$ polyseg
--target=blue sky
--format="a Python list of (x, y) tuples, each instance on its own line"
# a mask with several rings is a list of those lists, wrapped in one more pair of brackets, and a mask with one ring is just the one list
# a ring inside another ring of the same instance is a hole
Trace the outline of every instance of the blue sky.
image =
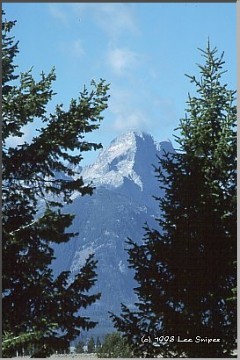
[[(125, 131), (132, 129), (149, 132), (158, 141), (169, 139), (174, 143), (173, 130), (178, 126), (180, 118), (185, 116), (186, 101), (189, 92), (193, 95), (194, 89), (185, 74), (199, 75), (196, 63), (204, 62), (198, 48), (206, 49), (208, 36), (212, 45), (217, 47), (220, 53), (225, 52), (225, 67), (228, 71), (224, 79), (231, 89), (237, 88), (236, 34), (236, 3), (216, 3), (6, 3), (2, 5), (8, 20), (18, 20), (13, 32), (19, 42), (20, 51), (15, 62), (19, 65), (19, 71), (26, 71), (33, 66), (33, 75), (37, 79), (42, 70), (47, 74), (55, 65), (57, 78), (52, 87), (57, 94), (48, 109), (52, 111), (57, 103), (63, 103), (66, 109), (71, 99), (77, 97), (85, 84), (90, 90), (90, 80), (104, 78), (110, 84), (110, 96), (109, 107), (104, 113), (104, 119), (99, 129), (87, 138), (92, 141), (100, 142), (107, 147), (111, 140)], [(92, 162), (97, 154), (86, 154), (84, 164)], [(30, 139), (33, 129), (27, 128), (25, 138)]]

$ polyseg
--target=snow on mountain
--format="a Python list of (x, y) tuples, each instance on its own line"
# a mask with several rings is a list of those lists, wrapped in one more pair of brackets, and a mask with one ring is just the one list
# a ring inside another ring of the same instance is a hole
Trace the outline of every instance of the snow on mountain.
[[(146, 174), (145, 174), (151, 164), (152, 159), (156, 164), (156, 155), (160, 153), (163, 145), (155, 143), (151, 135), (140, 132), (128, 131), (128, 132), (113, 140), (108, 148), (102, 150), (96, 162), (92, 165), (85, 167), (81, 173), (85, 181), (92, 181), (94, 185), (98, 186), (103, 185), (117, 188), (124, 183), (124, 178), (128, 179), (138, 186), (142, 191)], [(153, 169), (150, 170), (151, 174), (153, 174)], [(153, 153), (155, 158), (153, 160)]]
[(126, 245), (127, 237), (141, 244), (144, 231), (143, 227), (146, 222), (151, 226), (156, 226), (155, 218), (159, 216), (159, 210), (157, 202), (153, 199), (153, 195), (160, 195), (159, 186), (155, 177), (153, 164), (158, 165), (157, 155), (161, 157), (164, 151), (174, 152), (170, 141), (156, 143), (151, 135), (129, 131), (111, 142), (109, 147), (101, 151), (95, 163), (82, 169), (80, 173), (86, 183), (91, 182), (97, 187), (92, 196), (75, 196), (72, 204), (66, 206), (63, 210), (76, 216), (69, 231), (80, 233), (66, 244), (54, 245), (56, 259), (53, 265), (55, 273), (65, 270), (70, 270), (73, 275), (77, 273), (90, 253), (94, 253), (98, 262), (97, 273), (99, 278), (92, 292), (102, 292), (102, 298), (88, 309), (81, 311), (84, 316), (88, 316), (99, 323), (96, 328), (91, 331), (93, 335), (101, 336), (113, 330), (112, 324), (109, 319), (108, 310), (119, 314), (121, 302), (132, 306), (136, 300), (132, 289), (136, 285), (133, 276), (133, 271), (128, 268)]
[(101, 152), (96, 162), (92, 165), (84, 169), (81, 174), (86, 181), (92, 181), (96, 186), (103, 185), (109, 185), (113, 187), (117, 187), (123, 184), (123, 178), (125, 177), (129, 178), (135, 182), (142, 189), (142, 183), (139, 175), (135, 173), (134, 166), (134, 160), (136, 152), (136, 138), (133, 132), (128, 132), (122, 136), (112, 141), (109, 147)]

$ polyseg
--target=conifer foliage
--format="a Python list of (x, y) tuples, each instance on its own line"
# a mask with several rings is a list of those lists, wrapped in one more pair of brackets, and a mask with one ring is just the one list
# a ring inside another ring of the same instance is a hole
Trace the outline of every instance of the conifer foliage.
[(188, 98), (185, 118), (180, 120), (179, 134), (176, 138), (179, 148), (175, 154), (166, 153), (155, 169), (160, 186), (164, 191), (164, 197), (156, 198), (162, 212), (155, 230), (145, 226), (145, 234), (142, 245), (138, 245), (132, 240), (128, 239), (128, 250), (130, 267), (134, 269), (138, 285), (135, 289), (138, 299), (135, 312), (123, 305), (120, 317), (112, 316), (115, 325), (134, 347), (135, 355), (149, 357), (160, 355), (164, 357), (232, 357), (232, 350), (236, 348), (236, 298), (229, 301), (236, 286), (236, 120), (235, 91), (229, 90), (222, 80), (224, 60), (222, 55), (218, 56), (218, 51), (208, 43), (206, 50), (200, 50), (205, 60), (204, 65), (198, 65), (201, 77), (189, 76), (190, 80), (195, 86), (195, 95)]
[(113, 333), (107, 334), (102, 345), (98, 350), (97, 353), (97, 357), (100, 358), (132, 358), (132, 352), (130, 347), (120, 333), (114, 332)]
[[(55, 112), (48, 114), (47, 107), (53, 96), (52, 83), (56, 78), (54, 69), (47, 75), (42, 73), (39, 81), (34, 80), (31, 70), (18, 74), (14, 60), (18, 52), (18, 44), (10, 33), (16, 22), (3, 19), (2, 28), (2, 61), (3, 77), (2, 86), (3, 150), (2, 154), (3, 166), (3, 325), (6, 343), (4, 356), (11, 356), (20, 345), (33, 342), (41, 347), (66, 348), (71, 340), (79, 335), (80, 330), (94, 327), (95, 323), (88, 318), (79, 315), (79, 310), (93, 304), (101, 294), (87, 294), (96, 281), (96, 262), (91, 255), (75, 277), (70, 281), (70, 272), (63, 272), (54, 278), (50, 264), (55, 257), (50, 244), (66, 242), (74, 235), (66, 230), (72, 223), (73, 215), (63, 213), (61, 209), (63, 205), (71, 202), (71, 196), (76, 190), (80, 195), (92, 194), (94, 188), (90, 185), (85, 185), (80, 177), (75, 177), (74, 166), (81, 161), (83, 152), (101, 148), (101, 144), (87, 142), (84, 135), (98, 129), (102, 118), (102, 113), (107, 107), (109, 86), (102, 80), (98, 83), (91, 81), (92, 90), (88, 91), (85, 87), (77, 100), (72, 100), (68, 110), (64, 110), (62, 105), (56, 106)], [(39, 128), (31, 140), (15, 146), (15, 140), (24, 135), (24, 126), (37, 122)], [(19, 340), (11, 342), (11, 338)], [(27, 334), (34, 334), (30, 338)]]

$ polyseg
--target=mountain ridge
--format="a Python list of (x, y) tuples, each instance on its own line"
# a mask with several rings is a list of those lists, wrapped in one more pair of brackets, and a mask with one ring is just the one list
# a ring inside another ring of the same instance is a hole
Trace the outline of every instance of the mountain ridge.
[[(91, 165), (89, 165), (82, 169), (81, 175), (85, 181), (91, 180), (95, 186), (106, 185), (117, 187), (123, 183), (123, 178), (126, 177), (132, 179), (141, 189), (143, 185), (139, 176), (139, 168), (136, 169), (137, 162), (135, 158), (136, 156), (146, 158), (148, 153), (152, 154), (152, 151), (156, 151), (156, 155), (162, 151), (163, 144), (169, 146), (170, 142), (165, 141), (159, 143), (155, 142), (153, 138), (150, 134), (143, 132), (130, 131), (127, 132), (111, 141), (109, 147), (102, 149), (96, 161)], [(145, 162), (149, 164), (149, 161)]]
[(109, 317), (108, 310), (119, 314), (121, 302), (133, 307), (136, 297), (132, 289), (136, 285), (133, 272), (128, 266), (126, 247), (126, 241), (129, 237), (138, 243), (142, 242), (144, 232), (143, 227), (146, 222), (152, 227), (156, 226), (155, 218), (160, 215), (157, 203), (152, 196), (162, 194), (155, 176), (153, 164), (157, 165), (158, 161), (157, 156), (161, 157), (165, 151), (174, 151), (170, 142), (164, 141), (157, 144), (151, 135), (144, 133), (130, 131), (113, 140), (107, 148), (103, 149), (94, 163), (82, 169), (79, 176), (82, 176), (85, 183), (92, 183), (96, 188), (92, 196), (75, 196), (72, 203), (64, 207), (64, 211), (75, 215), (72, 226), (67, 230), (79, 234), (67, 243), (54, 246), (56, 259), (53, 264), (53, 269), (56, 274), (62, 271), (69, 270), (73, 276), (77, 273), (90, 253), (94, 253), (98, 262), (97, 271), (97, 282), (91, 292), (101, 292), (103, 297), (88, 309), (79, 311), (85, 316), (89, 316), (94, 321), (98, 321), (98, 325), (90, 332), (94, 335), (101, 336), (114, 330)]

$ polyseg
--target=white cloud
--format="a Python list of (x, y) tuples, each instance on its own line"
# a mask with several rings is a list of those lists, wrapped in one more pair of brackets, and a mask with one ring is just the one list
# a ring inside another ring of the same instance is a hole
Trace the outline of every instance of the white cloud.
[(61, 9), (60, 9), (59, 5), (55, 4), (51, 3), (53, 4), (49, 4), (49, 9), (50, 13), (55, 19), (59, 20), (62, 24), (67, 25), (68, 25), (68, 19), (66, 11), (64, 11)]
[(105, 32), (111, 37), (116, 38), (120, 36), (124, 33), (124, 34), (129, 33), (133, 34), (137, 33), (137, 28), (135, 19), (131, 4), (115, 3), (104, 3), (98, 8), (98, 12), (96, 14), (98, 23)]
[(82, 41), (79, 39), (74, 41), (73, 40), (72, 46), (71, 44), (72, 48), (73, 54), (77, 56), (78, 57), (82, 57), (85, 53), (85, 51), (83, 47)]
[(110, 50), (107, 54), (107, 61), (108, 63), (111, 67), (114, 72), (119, 75), (123, 74), (125, 71), (133, 69), (137, 64), (138, 63), (139, 57), (136, 53), (127, 49), (124, 49), (116, 48), (112, 50)]
[(132, 80), (131, 86), (125, 87), (124, 83), (121, 87), (116, 83), (111, 85), (110, 91), (109, 110), (111, 113), (110, 117), (111, 119), (111, 125), (108, 125), (111, 130), (120, 134), (130, 129), (141, 131), (145, 131), (153, 134), (158, 132), (161, 128), (161, 132), (158, 138), (162, 138), (166, 133), (171, 134), (177, 119), (177, 114), (175, 104), (173, 99), (166, 97), (163, 98), (153, 86), (152, 91), (148, 86), (148, 82), (144, 85), (142, 81), (134, 83)]
[(137, 109), (134, 109), (130, 111), (132, 112), (126, 113), (119, 113), (115, 120), (113, 124), (113, 129), (118, 132), (120, 133), (124, 132), (128, 130), (138, 130), (142, 131), (146, 129), (147, 127), (147, 123), (145, 115), (141, 111)]
[(59, 45), (59, 50), (65, 55), (69, 56), (69, 55), (75, 58), (82, 58), (86, 53), (84, 48), (83, 43), (81, 39), (75, 39), (77, 40), (66, 41), (62, 41)]
[(113, 115), (112, 129), (120, 133), (124, 132), (130, 129), (141, 130), (147, 130), (148, 126), (148, 119), (146, 115), (143, 111), (138, 108), (134, 94), (126, 90), (121, 90), (116, 88), (112, 90), (112, 95), (110, 101), (109, 108)]
[(103, 31), (108, 35), (111, 40), (117, 40), (121, 35), (125, 34), (136, 34), (139, 32), (135, 18), (133, 4), (121, 3), (78, 3), (73, 5), (74, 9), (80, 18), (85, 19), (90, 18), (94, 20), (96, 25)]
[(70, 26), (73, 19), (86, 22), (87, 21), (95, 25), (109, 36), (110, 40), (117, 40), (121, 35), (138, 34), (139, 32), (134, 11), (134, 4), (122, 3), (74, 3), (70, 4), (66, 3), (60, 4), (52, 3), (48, 5), (49, 12), (52, 17), (60, 21), (62, 24)]

